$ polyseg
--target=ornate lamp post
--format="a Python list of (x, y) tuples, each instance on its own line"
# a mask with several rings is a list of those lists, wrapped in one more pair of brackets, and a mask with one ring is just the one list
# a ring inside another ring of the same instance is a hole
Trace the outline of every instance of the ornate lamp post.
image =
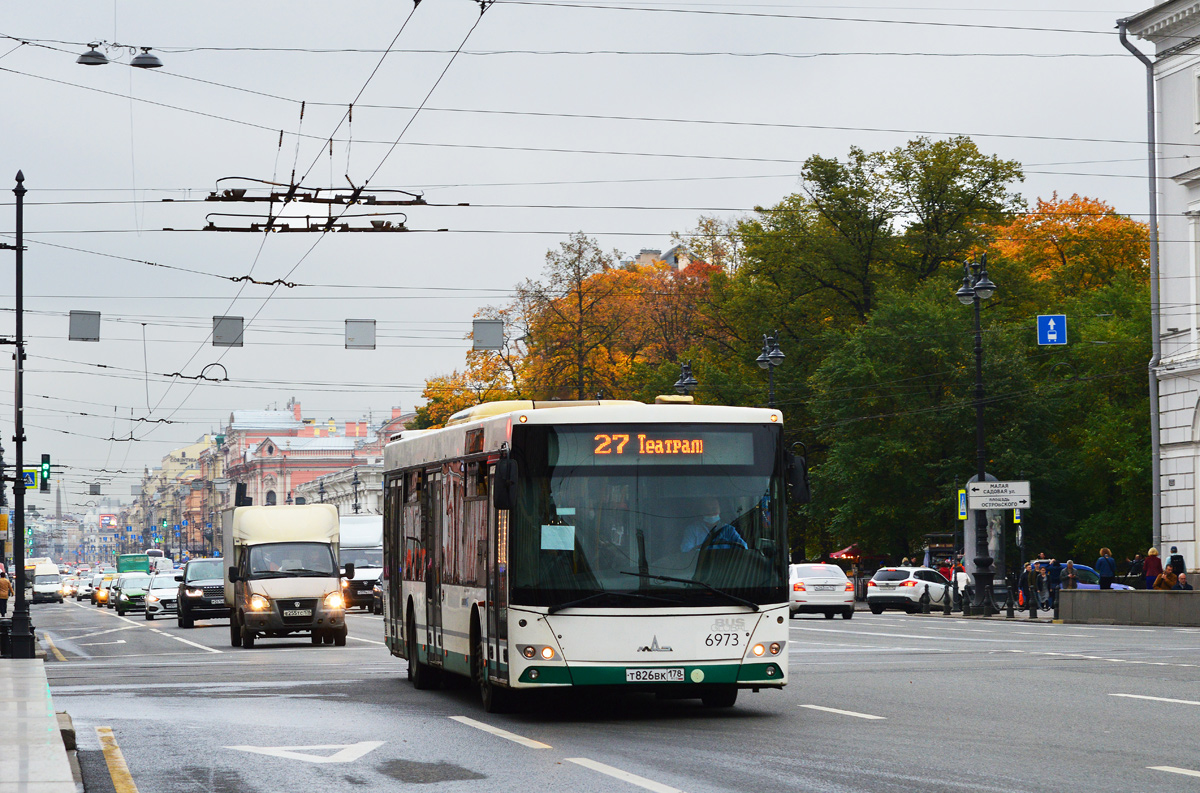
[(359, 492), (360, 482), (357, 469), (355, 467), (352, 483), (354, 500), (352, 507), (355, 514), (359, 514), (361, 507), (359, 500)]
[(775, 330), (773, 335), (763, 335), (763, 351), (755, 360), (759, 367), (768, 371), (769, 386), (768, 391), (768, 406), (772, 408), (775, 406), (774, 369), (782, 364), (785, 357), (779, 346), (779, 331)]
[(689, 361), (681, 365), (681, 374), (674, 387), (677, 393), (683, 395), (689, 395), (698, 387), (698, 382), (691, 372), (691, 362)]
[[(986, 254), (981, 254), (978, 261), (964, 263), (964, 274), (962, 286), (957, 290), (956, 295), (960, 302), (974, 307), (975, 352), (976, 368), (975, 395), (976, 427), (976, 482), (986, 482), (986, 461), (984, 417), (983, 353), (981, 323), (981, 302), (993, 296), (997, 288), (988, 276), (986, 269)], [(993, 613), (994, 606), (991, 602), (991, 592), (995, 574), (993, 558), (989, 555), (986, 510), (975, 510), (975, 589), (974, 606), (978, 609), (987, 609), (988, 613)]]

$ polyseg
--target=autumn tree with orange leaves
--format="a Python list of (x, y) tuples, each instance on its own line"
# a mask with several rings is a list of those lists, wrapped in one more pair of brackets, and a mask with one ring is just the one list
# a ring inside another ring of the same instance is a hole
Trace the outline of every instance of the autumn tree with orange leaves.
[(1051, 199), (1038, 199), (1035, 210), (1017, 216), (1008, 224), (994, 227), (995, 239), (991, 248), (1000, 256), (1023, 264), (1034, 281), (1052, 285), (1059, 296), (1072, 296), (1107, 285), (1120, 275), (1131, 276), (1136, 283), (1148, 283), (1148, 229), (1146, 225), (1118, 214), (1112, 206), (1098, 199), (1075, 195), (1060, 200), (1056, 193)]

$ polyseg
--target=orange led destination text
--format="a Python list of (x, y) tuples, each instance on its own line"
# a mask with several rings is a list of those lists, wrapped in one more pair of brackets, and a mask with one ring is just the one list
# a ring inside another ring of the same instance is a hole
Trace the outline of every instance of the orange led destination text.
[[(690, 454), (704, 454), (704, 443), (702, 439), (654, 439), (640, 433), (637, 437), (637, 454), (662, 454), (667, 455)], [(594, 455), (605, 455), (612, 454), (623, 455), (630, 440), (629, 434), (597, 434), (594, 439), (596, 443)]]

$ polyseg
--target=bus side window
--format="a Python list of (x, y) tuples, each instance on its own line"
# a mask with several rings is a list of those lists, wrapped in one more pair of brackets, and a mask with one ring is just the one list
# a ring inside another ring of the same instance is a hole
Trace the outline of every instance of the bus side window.
[(467, 463), (466, 499), (482, 498), (487, 498), (488, 492), (487, 466), (485, 462)]

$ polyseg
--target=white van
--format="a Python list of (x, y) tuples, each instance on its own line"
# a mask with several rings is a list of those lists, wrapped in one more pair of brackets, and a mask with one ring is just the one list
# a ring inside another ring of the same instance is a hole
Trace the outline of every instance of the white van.
[(61, 587), (61, 578), (57, 564), (43, 562), (36, 565), (34, 569), (32, 585), (32, 603), (42, 601), (63, 603), (63, 598)]
[(342, 564), (350, 563), (354, 565), (354, 578), (344, 580), (343, 587), (347, 608), (357, 606), (372, 609), (374, 600), (373, 589), (380, 578), (383, 570), (383, 515), (346, 515), (340, 517), (340, 544), (339, 557)]

